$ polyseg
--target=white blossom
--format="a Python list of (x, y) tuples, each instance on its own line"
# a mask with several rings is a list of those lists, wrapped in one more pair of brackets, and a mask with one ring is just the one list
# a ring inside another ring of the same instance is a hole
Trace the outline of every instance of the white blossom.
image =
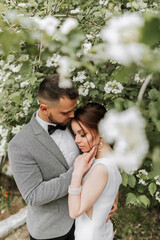
[(139, 175), (146, 175), (147, 177), (148, 173), (145, 169), (140, 169), (138, 172)]
[(73, 79), (74, 82), (79, 82), (83, 83), (86, 78), (85, 73), (85, 71), (79, 71), (81, 72), (77, 72), (77, 77), (74, 76)]
[(28, 110), (31, 105), (30, 106), (31, 101), (30, 101), (27, 99), (23, 101), (23, 110), (26, 116), (28, 114)]
[(9, 54), (7, 57), (7, 62), (9, 63), (14, 61), (15, 56), (13, 54)]
[(111, 12), (107, 11), (105, 14), (105, 19), (106, 19), (110, 18), (113, 14)]
[(59, 66), (58, 71), (60, 75), (60, 77), (61, 79), (66, 78), (68, 78), (70, 75), (70, 71), (71, 65), (70, 60), (69, 58), (64, 56), (65, 57), (61, 57), (59, 61)]
[(4, 66), (4, 60), (0, 60), (0, 66)]
[(29, 82), (24, 81), (26, 82), (21, 82), (20, 85), (21, 88), (25, 88), (24, 87), (29, 85)]
[(114, 17), (112, 18), (108, 21), (108, 25), (102, 29), (101, 34), (102, 39), (106, 42), (106, 57), (109, 59), (115, 60), (116, 61), (127, 66), (131, 64), (133, 62), (140, 63), (146, 56), (149, 52), (148, 48), (145, 44), (139, 43), (140, 38), (141, 34), (141, 28), (143, 27), (144, 23), (144, 19), (137, 13), (126, 13), (123, 15), (118, 17)]
[(62, 34), (66, 35), (72, 30), (78, 26), (78, 21), (76, 19), (72, 18), (67, 18), (61, 27), (60, 30)]
[(71, 14), (74, 14), (83, 12), (84, 11), (79, 8), (77, 8), (75, 9), (70, 11)]
[(46, 16), (44, 19), (40, 19), (42, 18), (36, 16), (36, 17), (33, 18), (34, 20), (38, 25), (39, 29), (43, 30), (50, 36), (52, 36), (55, 32), (57, 28), (57, 27), (59, 24), (59, 20), (54, 17), (49, 15), (50, 16)]
[(117, 4), (114, 8), (114, 11), (117, 12), (121, 11), (121, 5), (118, 6)]
[(92, 82), (90, 82), (90, 86), (93, 90), (95, 88), (95, 84)]
[(126, 6), (129, 8), (129, 7), (133, 7), (137, 10), (147, 8), (147, 3), (145, 3), (141, 0), (136, 1), (128, 2)]
[(143, 185), (146, 186), (147, 184), (143, 179), (139, 179), (138, 183)]
[(22, 64), (20, 64), (16, 66), (13, 64), (11, 64), (9, 68), (12, 72), (19, 72), (21, 68)]
[(17, 134), (20, 130), (22, 127), (23, 126), (18, 125), (15, 127), (13, 127), (11, 132), (14, 134)]
[(79, 90), (79, 95), (86, 96), (87, 96), (89, 92), (89, 88), (95, 88), (95, 84), (92, 82), (86, 81), (84, 84), (79, 87), (78, 92)]
[(85, 86), (80, 86), (78, 90), (79, 94), (79, 95), (86, 96), (88, 95), (89, 91), (89, 89), (84, 87)]
[(99, 127), (100, 133), (104, 140), (109, 143), (114, 143), (114, 151), (110, 155), (111, 159), (123, 170), (127, 172), (134, 171), (138, 169), (141, 165), (144, 158), (148, 150), (148, 143), (145, 134), (145, 124), (144, 120), (141, 115), (140, 111), (137, 108), (133, 107), (122, 112), (118, 112), (115, 110), (110, 110), (100, 122)]
[(15, 119), (18, 120), (20, 119), (18, 118), (23, 118), (24, 117), (24, 113), (22, 112), (23, 111), (19, 112), (15, 115)]
[(28, 6), (24, 3), (18, 3), (18, 5), (16, 6), (24, 8)]
[(157, 181), (155, 181), (156, 185), (159, 185), (160, 187), (160, 176), (158, 175), (153, 178)]
[(90, 42), (87, 42), (82, 45), (84, 54), (87, 54), (90, 49), (91, 49), (92, 45)]
[(106, 93), (112, 93), (117, 94), (122, 92), (123, 88), (122, 84), (118, 82), (115, 80), (114, 81), (110, 81), (106, 83), (104, 89)]
[(158, 190), (155, 194), (155, 198), (160, 204), (160, 192)]
[(108, 4), (109, 0), (99, 0), (99, 4), (102, 5), (106, 6)]
[(2, 138), (6, 137), (8, 133), (8, 129), (4, 129), (3, 126), (0, 125), (0, 135)]
[(71, 88), (73, 85), (71, 80), (66, 78), (65, 78), (59, 81), (59, 87), (62, 88)]
[(93, 39), (95, 37), (91, 34), (86, 34), (86, 38), (89, 40)]
[(142, 80), (140, 77), (138, 72), (136, 75), (135, 73), (134, 81), (138, 82), (136, 83), (141, 83), (145, 81), (144, 77)]
[(30, 107), (31, 105), (30, 104), (31, 102), (27, 99), (23, 101), (23, 106), (26, 107)]
[(53, 56), (48, 58), (47, 61), (47, 62), (46, 66), (49, 67), (53, 67), (51, 66), (57, 67), (59, 63), (59, 61), (61, 57), (61, 56), (57, 54), (53, 54)]

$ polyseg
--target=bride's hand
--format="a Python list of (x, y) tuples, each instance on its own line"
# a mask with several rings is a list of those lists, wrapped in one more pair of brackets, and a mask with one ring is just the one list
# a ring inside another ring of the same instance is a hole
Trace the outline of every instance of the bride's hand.
[(74, 172), (79, 173), (77, 174), (83, 175), (88, 171), (92, 164), (95, 157), (97, 151), (97, 147), (93, 147), (90, 151), (91, 152), (83, 153), (83, 154), (78, 156), (75, 160), (74, 165)]

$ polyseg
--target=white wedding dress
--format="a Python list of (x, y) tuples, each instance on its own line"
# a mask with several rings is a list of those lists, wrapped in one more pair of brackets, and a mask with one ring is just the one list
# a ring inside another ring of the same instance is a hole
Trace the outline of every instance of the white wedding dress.
[(121, 175), (116, 165), (112, 163), (111, 163), (110, 159), (106, 157), (107, 158), (96, 159), (90, 169), (86, 174), (83, 179), (82, 182), (84, 182), (88, 176), (89, 173), (93, 168), (96, 164), (101, 163), (105, 165), (103, 166), (106, 166), (108, 170), (109, 176), (107, 184), (104, 190), (99, 198), (93, 206), (93, 208), (92, 219), (90, 219), (86, 213), (83, 214), (76, 219), (75, 224), (75, 240), (112, 240), (113, 238), (113, 226), (110, 220), (106, 223), (107, 216), (108, 216), (113, 205), (115, 199), (117, 195), (119, 187), (122, 181)]

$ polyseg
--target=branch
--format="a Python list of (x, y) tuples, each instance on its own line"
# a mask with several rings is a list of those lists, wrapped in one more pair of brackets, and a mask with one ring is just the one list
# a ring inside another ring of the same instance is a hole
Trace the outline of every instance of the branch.
[(151, 74), (149, 75), (148, 75), (146, 79), (142, 85), (138, 95), (138, 101), (140, 102), (142, 99), (145, 91), (147, 87), (147, 86), (152, 78), (152, 74)]

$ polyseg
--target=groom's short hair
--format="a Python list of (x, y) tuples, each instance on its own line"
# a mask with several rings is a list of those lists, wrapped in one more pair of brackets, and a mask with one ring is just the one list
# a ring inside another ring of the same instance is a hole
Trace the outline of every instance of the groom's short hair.
[(61, 97), (65, 96), (69, 98), (70, 99), (76, 99), (78, 96), (78, 91), (77, 87), (72, 84), (73, 85), (69, 88), (63, 88), (59, 87), (59, 76), (58, 74), (54, 74), (54, 75), (49, 76), (44, 79), (40, 84), (38, 90), (38, 98), (44, 99), (50, 101), (58, 101)]

